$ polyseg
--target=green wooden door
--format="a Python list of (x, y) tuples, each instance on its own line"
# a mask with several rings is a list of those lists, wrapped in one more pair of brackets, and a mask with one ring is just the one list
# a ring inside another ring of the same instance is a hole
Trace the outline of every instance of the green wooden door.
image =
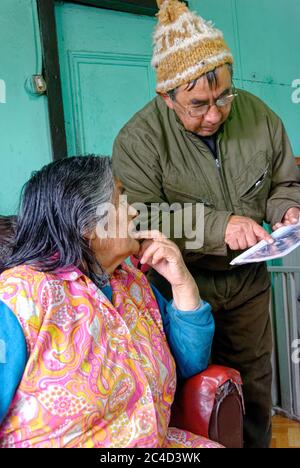
[(235, 12), (237, 20), (237, 38), (240, 49), (239, 68), (236, 78), (237, 86), (244, 88), (262, 99), (280, 116), (285, 125), (296, 155), (298, 155), (300, 142), (299, 132), (300, 112), (300, 106), (295, 103), (293, 97), (294, 90), (293, 83), (299, 77), (300, 69), (299, 38), (299, 0), (251, 0), (251, 2), (242, 0), (235, 2)]
[(69, 155), (90, 153), (111, 155), (113, 141), (120, 129), (133, 114), (147, 103), (155, 94), (155, 77), (151, 67), (152, 33), (157, 19), (150, 17), (92, 7), (63, 3), (56, 5), (56, 17), (63, 95), (68, 151)]
[(233, 53), (235, 61), (234, 72), (236, 86), (248, 90), (262, 99), (281, 117), (285, 125), (296, 156), (300, 156), (300, 104), (299, 100), (300, 68), (299, 33), (300, 0), (190, 0), (189, 4), (191, 9), (196, 11), (205, 18), (213, 21), (217, 27), (223, 31), (225, 38)]

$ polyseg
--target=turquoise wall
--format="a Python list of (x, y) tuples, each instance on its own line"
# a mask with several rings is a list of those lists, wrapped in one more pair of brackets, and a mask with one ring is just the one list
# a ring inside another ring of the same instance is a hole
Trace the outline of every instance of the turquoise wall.
[[(295, 154), (300, 156), (300, 65), (299, 34), (300, 0), (190, 0), (190, 7), (206, 18), (211, 20), (222, 30), (235, 56), (235, 70), (236, 84), (249, 90), (261, 97), (282, 117), (291, 139)], [(25, 86), (29, 77), (41, 72), (41, 53), (35, 0), (0, 0), (0, 126), (1, 130), (0, 145), (1, 164), (0, 179), (0, 214), (8, 214), (16, 211), (20, 190), (32, 171), (51, 161), (51, 150), (46, 96), (33, 96)], [(299, 88), (292, 88), (292, 82)], [(291, 101), (293, 92), (295, 102)]]
[(0, 0), (0, 7), (0, 107), (0, 152), (1, 158), (0, 181), (0, 214), (9, 214), (16, 211), (20, 190), (24, 183), (29, 177), (32, 171), (51, 161), (50, 139), (48, 121), (47, 100), (45, 96), (36, 97), (26, 90), (26, 81), (30, 76), (41, 72), (41, 53), (35, 0)]
[(233, 53), (235, 60), (235, 86), (246, 89), (264, 100), (283, 120), (292, 143), (295, 155), (300, 156), (300, 32), (299, 24), (300, 14), (300, 0), (189, 0), (190, 8), (198, 13), (208, 20), (212, 20), (216, 27), (222, 30), (225, 38)]

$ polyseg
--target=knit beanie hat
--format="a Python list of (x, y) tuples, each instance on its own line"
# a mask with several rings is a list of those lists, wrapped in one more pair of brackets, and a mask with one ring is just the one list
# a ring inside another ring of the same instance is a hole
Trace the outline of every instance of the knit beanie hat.
[(214, 28), (212, 22), (208, 22), (190, 11), (186, 5), (178, 0), (156, 0), (160, 11), (157, 13), (158, 21), (153, 37), (154, 47), (152, 64), (156, 71), (157, 77), (157, 92), (164, 93), (181, 85), (185, 84), (226, 63), (233, 64), (233, 57), (224, 40), (222, 32)]

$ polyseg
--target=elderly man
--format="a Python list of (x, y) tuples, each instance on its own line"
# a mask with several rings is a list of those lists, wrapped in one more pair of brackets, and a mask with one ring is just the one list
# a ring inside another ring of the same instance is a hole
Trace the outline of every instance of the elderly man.
[[(244, 434), (245, 447), (269, 447), (271, 434), (271, 383), (272, 375), (270, 359), (272, 344), (269, 310), (270, 284), (265, 263), (230, 266), (230, 261), (242, 251), (264, 239), (272, 243), (272, 239), (262, 226), (264, 220), (275, 229), (282, 224), (297, 223), (300, 212), (300, 179), (284, 127), (279, 117), (260, 100), (246, 91), (235, 90), (232, 83), (233, 58), (224, 41), (222, 33), (201, 18), (190, 12), (184, 4), (176, 0), (159, 2), (158, 24), (155, 32), (153, 62), (157, 75), (157, 97), (134, 116), (120, 132), (115, 142), (113, 153), (114, 170), (124, 185), (129, 202), (158, 203), (204, 203), (204, 245), (196, 250), (185, 249), (184, 239), (177, 239), (187, 264), (197, 283), (201, 294), (213, 307), (216, 328), (212, 356), (213, 362), (234, 367), (240, 371), (244, 382), (245, 409)], [(168, 285), (152, 271), (150, 280), (167, 296)]]

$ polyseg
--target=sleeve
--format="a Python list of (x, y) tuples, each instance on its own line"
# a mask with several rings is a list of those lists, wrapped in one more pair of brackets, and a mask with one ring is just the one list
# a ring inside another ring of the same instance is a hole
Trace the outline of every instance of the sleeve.
[(168, 302), (165, 299), (155, 287), (151, 285), (153, 291), (159, 306), (168, 342), (177, 366), (178, 377), (185, 379), (190, 377), (202, 371), (207, 368), (209, 361), (214, 331), (214, 322), (210, 305), (203, 301), (195, 311), (182, 311), (175, 308), (172, 301)]
[(6, 304), (0, 301), (0, 386), (1, 390), (0, 399), (0, 424), (1, 424), (7, 413), (17, 388), (23, 375), (27, 360), (27, 351), (25, 339), (22, 329), (17, 318), (16, 317)]
[(282, 122), (276, 115), (276, 120), (273, 124), (274, 128), (273, 146), (274, 150), (272, 174), (272, 180), (271, 191), (267, 203), (266, 221), (272, 226), (278, 222), (281, 222), (282, 219), (287, 210), (292, 207), (300, 207), (300, 172), (297, 168), (289, 140)]
[[(136, 203), (142, 203), (148, 206), (148, 222), (150, 219), (150, 205), (155, 203), (157, 204), (168, 203), (168, 200), (163, 190), (163, 174), (157, 149), (153, 143), (153, 137), (147, 134), (139, 135), (138, 129), (134, 129), (134, 137), (133, 132), (124, 127), (119, 134), (114, 143), (112, 160), (114, 173), (117, 178), (121, 181), (125, 189), (129, 204)], [(170, 214), (171, 226), (170, 238), (177, 244), (185, 258), (192, 251), (193, 254), (197, 253), (201, 255), (205, 254), (227, 256), (227, 247), (225, 241), (225, 233), (229, 218), (234, 213), (225, 211), (218, 211), (208, 206), (204, 206), (204, 226), (204, 234), (203, 232), (204, 243), (198, 247), (191, 250), (185, 246), (187, 242), (191, 242), (195, 245), (197, 238), (186, 234), (186, 226), (182, 226), (180, 231), (184, 234), (179, 238), (174, 236), (174, 214)], [(197, 219), (196, 200), (195, 203), (191, 203), (192, 209), (191, 231), (196, 233)], [(182, 207), (182, 214), (181, 218), (183, 223), (186, 215), (184, 207)], [(161, 231), (161, 214), (160, 212), (159, 228)], [(163, 149), (163, 142), (159, 143)]]

